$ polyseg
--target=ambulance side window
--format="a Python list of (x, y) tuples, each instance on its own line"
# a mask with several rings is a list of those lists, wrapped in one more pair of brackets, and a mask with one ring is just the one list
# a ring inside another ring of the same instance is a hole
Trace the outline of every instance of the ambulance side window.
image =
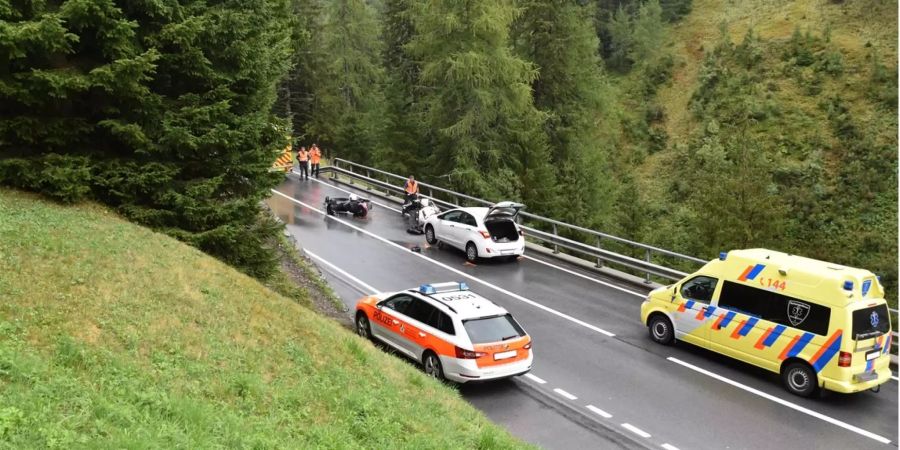
[(704, 276), (698, 276), (684, 283), (681, 288), (681, 294), (683, 298), (703, 303), (710, 303), (718, 281), (716, 278)]

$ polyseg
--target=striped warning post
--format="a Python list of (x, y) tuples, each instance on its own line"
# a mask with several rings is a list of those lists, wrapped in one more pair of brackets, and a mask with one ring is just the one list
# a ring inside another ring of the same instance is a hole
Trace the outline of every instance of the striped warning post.
[(293, 166), (293, 162), (291, 152), (291, 147), (289, 144), (284, 150), (282, 154), (278, 157), (273, 165), (273, 170), (282, 170), (286, 172), (290, 170)]

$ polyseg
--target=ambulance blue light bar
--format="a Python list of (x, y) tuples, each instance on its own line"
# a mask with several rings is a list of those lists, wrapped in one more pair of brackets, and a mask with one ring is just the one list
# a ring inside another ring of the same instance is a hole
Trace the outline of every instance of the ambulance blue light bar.
[(420, 285), (419, 290), (420, 293), (428, 295), (448, 292), (467, 291), (469, 288), (465, 282), (447, 282), (443, 283), (425, 284)]
[(853, 282), (848, 280), (843, 283), (843, 289), (848, 291), (853, 290), (854, 284)]
[(725, 261), (728, 253), (723, 251), (719, 253), (719, 258), (721, 261)]

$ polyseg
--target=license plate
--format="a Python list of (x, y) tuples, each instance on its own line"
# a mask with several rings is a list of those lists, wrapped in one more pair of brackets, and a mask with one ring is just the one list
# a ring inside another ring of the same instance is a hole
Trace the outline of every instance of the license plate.
[(517, 352), (517, 351), (513, 350), (512, 351), (508, 351), (504, 352), (494, 353), (494, 359), (496, 360), (500, 360), (512, 358), (516, 356)]
[(866, 361), (869, 361), (878, 358), (882, 351), (878, 350), (874, 350), (869, 352), (866, 355)]

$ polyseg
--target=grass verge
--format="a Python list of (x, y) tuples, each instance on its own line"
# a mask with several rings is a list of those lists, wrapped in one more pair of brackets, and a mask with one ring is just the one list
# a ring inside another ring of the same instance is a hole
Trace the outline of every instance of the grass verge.
[(284, 297), (222, 263), (168, 237), (128, 223), (98, 205), (58, 206), (20, 192), (0, 189), (0, 447), (17, 448), (512, 448), (522, 445), (466, 404), (454, 390), (428, 379), (411, 366), (381, 352), (333, 322)]

